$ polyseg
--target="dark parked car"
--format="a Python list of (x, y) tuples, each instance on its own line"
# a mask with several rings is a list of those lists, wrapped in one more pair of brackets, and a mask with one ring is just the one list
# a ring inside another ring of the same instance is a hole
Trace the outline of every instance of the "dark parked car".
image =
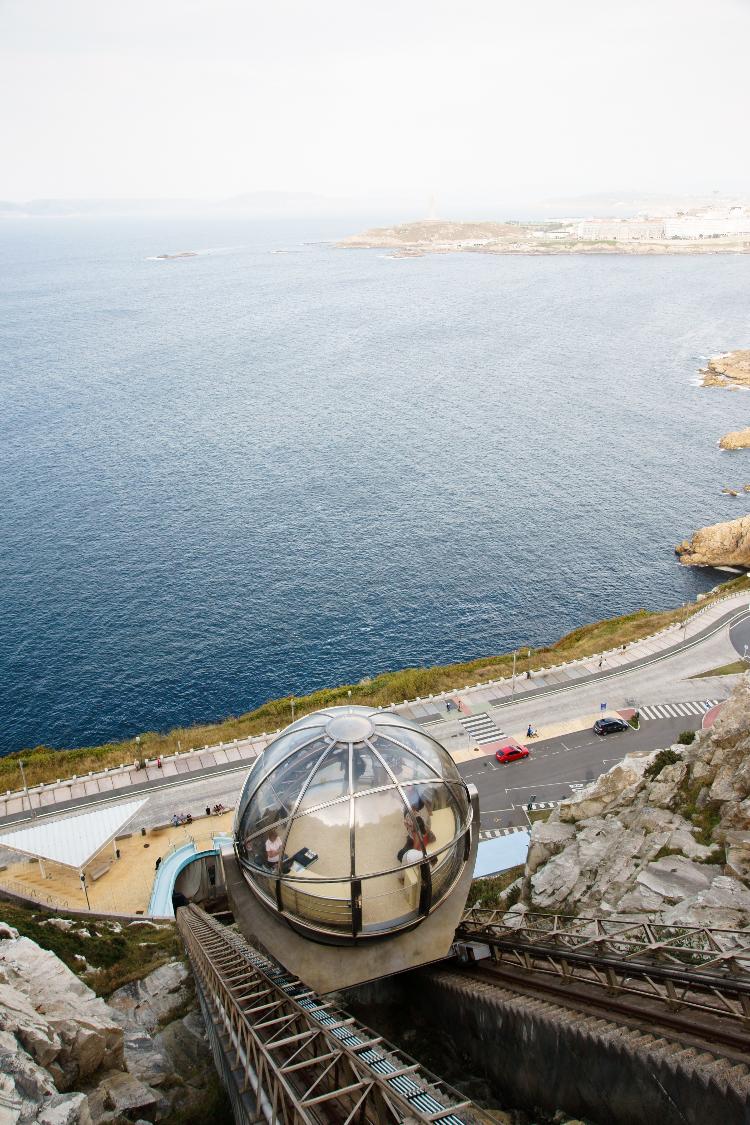
[(524, 746), (520, 745), (518, 746), (508, 745), (497, 750), (495, 756), (498, 762), (504, 764), (526, 758), (530, 757), (530, 751)]
[(626, 731), (630, 728), (627, 722), (618, 718), (600, 718), (594, 723), (593, 728), (594, 733), (604, 736), (605, 735)]

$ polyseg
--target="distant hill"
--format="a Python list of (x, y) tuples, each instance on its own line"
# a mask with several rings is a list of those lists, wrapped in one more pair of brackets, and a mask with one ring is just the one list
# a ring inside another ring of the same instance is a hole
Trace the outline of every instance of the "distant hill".
[(0, 201), (0, 218), (25, 217), (128, 216), (152, 215), (156, 216), (209, 214), (222, 216), (228, 213), (263, 216), (278, 216), (333, 215), (350, 212), (356, 208), (354, 201), (346, 199), (336, 199), (305, 192), (257, 191), (222, 199), (168, 198), (146, 199), (84, 198), (47, 198), (24, 201)]
[(441, 220), (419, 220), (386, 228), (374, 228), (341, 240), (338, 245), (345, 248), (379, 248), (412, 249), (433, 248), (438, 246), (457, 247), (463, 245), (477, 245), (519, 238), (519, 226), (494, 221), (464, 222)]
[(679, 210), (689, 210), (707, 206), (728, 206), (741, 200), (734, 193), (716, 192), (694, 193), (634, 191), (606, 191), (563, 197), (556, 197), (544, 200), (542, 206), (551, 215), (593, 215), (607, 217), (613, 216), (626, 217), (640, 213), (659, 214), (672, 214)]

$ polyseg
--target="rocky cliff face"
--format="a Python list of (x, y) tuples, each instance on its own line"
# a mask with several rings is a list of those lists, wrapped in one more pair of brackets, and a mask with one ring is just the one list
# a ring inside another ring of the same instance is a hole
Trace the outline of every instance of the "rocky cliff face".
[(554, 811), (548, 822), (534, 823), (525, 874), (522, 899), (524, 906), (574, 914), (599, 913), (621, 916), (649, 915), (652, 921), (734, 928), (750, 928), (750, 677), (745, 676), (711, 731), (700, 734), (693, 745), (660, 752), (631, 754), (592, 785)]
[(106, 1004), (51, 952), (0, 922), (0, 1119), (4, 1125), (95, 1125), (131, 1121), (145, 1117), (152, 1121), (168, 1120), (175, 1110), (185, 1111), (214, 1075), (200, 1014), (196, 1010), (179, 1019), (171, 1018), (191, 1001), (187, 968), (177, 961), (115, 992)]
[(740, 518), (702, 528), (693, 535), (692, 539), (683, 541), (675, 550), (683, 565), (702, 566), (750, 566), (750, 516), (745, 516)]

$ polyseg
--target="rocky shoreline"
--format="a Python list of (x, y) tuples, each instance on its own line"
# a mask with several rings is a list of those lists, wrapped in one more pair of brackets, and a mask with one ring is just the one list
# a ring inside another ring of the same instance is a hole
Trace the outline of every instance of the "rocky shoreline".
[(690, 540), (685, 540), (675, 548), (675, 552), (684, 566), (728, 567), (750, 567), (750, 516), (744, 516), (737, 519), (708, 526), (696, 531)]
[(701, 254), (750, 253), (750, 241), (720, 243), (695, 240), (646, 241), (580, 241), (573, 235), (569, 238), (560, 237), (559, 224), (553, 224), (545, 231), (546, 224), (533, 224), (488, 222), (468, 222), (437, 220), (423, 220), (385, 228), (373, 228), (340, 240), (335, 244), (338, 249), (392, 249), (391, 258), (416, 258), (427, 254), (474, 253), (539, 256), (581, 254), (692, 255)]
[[(699, 529), (690, 540), (685, 540), (674, 549), (681, 562), (685, 566), (734, 567), (750, 567), (750, 536), (748, 532), (747, 517), (715, 524)], [(722, 387), (734, 390), (744, 387), (750, 387), (750, 350), (741, 349), (711, 357), (705, 367), (701, 369), (702, 387)], [(750, 427), (724, 434), (718, 444), (722, 450), (732, 451), (750, 448)], [(740, 489), (723, 486), (722, 494), (736, 498), (741, 494)], [(750, 486), (744, 485), (742, 491), (750, 493)]]
[(710, 358), (705, 368), (701, 369), (703, 387), (715, 386), (733, 389), (750, 386), (750, 350), (740, 349), (718, 355)]

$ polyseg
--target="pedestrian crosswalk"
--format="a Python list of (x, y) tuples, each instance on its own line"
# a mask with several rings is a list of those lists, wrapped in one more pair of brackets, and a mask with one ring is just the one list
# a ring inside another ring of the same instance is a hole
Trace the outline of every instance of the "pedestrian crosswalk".
[(519, 832), (528, 832), (528, 826), (524, 825), (518, 825), (500, 829), (492, 829), (479, 831), (479, 841), (505, 836)]
[(479, 745), (485, 745), (503, 740), (505, 736), (503, 731), (497, 726), (492, 718), (485, 711), (477, 714), (468, 716), (460, 716), (459, 721), (473, 741)]
[(643, 706), (638, 710), (641, 720), (647, 720), (693, 716), (700, 716), (704, 714), (721, 701), (714, 699), (708, 700)]

